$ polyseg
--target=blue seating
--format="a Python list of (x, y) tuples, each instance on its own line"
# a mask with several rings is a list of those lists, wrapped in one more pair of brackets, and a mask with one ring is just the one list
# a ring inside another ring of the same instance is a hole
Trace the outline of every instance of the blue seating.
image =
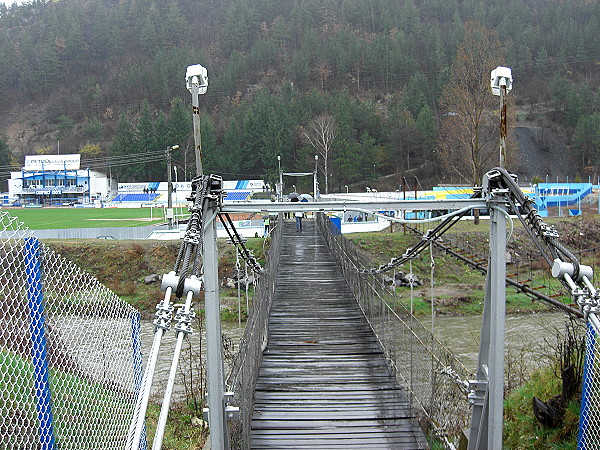
[(119, 194), (114, 198), (113, 202), (145, 202), (154, 201), (160, 194), (151, 193), (153, 194), (142, 193), (128, 193), (126, 194)]
[(250, 191), (228, 191), (230, 192), (226, 192), (226, 197), (225, 195), (224, 200), (229, 201), (243, 201), (247, 200), (251, 193)]

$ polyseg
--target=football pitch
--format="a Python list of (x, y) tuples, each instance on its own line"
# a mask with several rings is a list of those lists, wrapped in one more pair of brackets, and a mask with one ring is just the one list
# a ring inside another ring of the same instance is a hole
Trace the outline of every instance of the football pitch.
[(110, 227), (132, 227), (162, 223), (165, 221), (162, 208), (50, 208), (3, 208), (2, 211), (8, 212), (11, 216), (16, 217), (27, 227), (32, 230), (49, 229)]

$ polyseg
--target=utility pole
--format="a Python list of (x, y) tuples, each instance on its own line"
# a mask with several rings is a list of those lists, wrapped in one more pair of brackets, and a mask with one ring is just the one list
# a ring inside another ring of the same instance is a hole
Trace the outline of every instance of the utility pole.
[(172, 194), (173, 189), (172, 180), (172, 150), (180, 148), (176, 145), (171, 147), (167, 147), (166, 152), (167, 166), (168, 174), (167, 178), (168, 182), (168, 200), (167, 211), (168, 229), (172, 230), (173, 220)]
[(318, 169), (318, 155), (315, 155), (315, 161), (314, 180), (314, 199), (315, 203), (317, 201), (318, 183), (317, 179)]
[(192, 95), (192, 106), (193, 126), (195, 145), (196, 171), (196, 175), (199, 176), (203, 175), (201, 138), (199, 103), (199, 94), (204, 94), (207, 90), (208, 82), (207, 69), (198, 64), (196, 65), (188, 66), (186, 73), (186, 84), (188, 89)]
[(512, 88), (512, 76), (510, 68), (498, 66), (497, 68), (491, 71), (491, 87), (493, 95), (500, 96), (500, 102), (501, 119), (500, 124), (500, 144), (499, 167), (504, 168), (506, 160), (506, 148), (507, 126), (507, 108), (505, 98)]

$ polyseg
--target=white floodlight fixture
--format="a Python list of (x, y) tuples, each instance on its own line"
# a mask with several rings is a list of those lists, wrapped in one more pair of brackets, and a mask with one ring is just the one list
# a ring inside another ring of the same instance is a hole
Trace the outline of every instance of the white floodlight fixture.
[(497, 68), (491, 71), (491, 80), (490, 82), (493, 95), (500, 96), (501, 92), (501, 87), (505, 85), (507, 94), (512, 88), (512, 84), (513, 80), (512, 78), (511, 69), (506, 67), (498, 66)]
[(199, 89), (199, 94), (205, 94), (207, 90), (208, 84), (208, 80), (207, 69), (199, 64), (187, 66), (186, 75), (186, 85), (188, 90), (192, 93), (192, 84), (197, 84)]

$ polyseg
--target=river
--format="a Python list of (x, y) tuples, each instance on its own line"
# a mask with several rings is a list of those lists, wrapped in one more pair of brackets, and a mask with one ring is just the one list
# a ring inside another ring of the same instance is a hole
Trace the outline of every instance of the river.
[[(545, 313), (541, 314), (513, 315), (506, 317), (506, 350), (509, 357), (527, 364), (529, 368), (535, 368), (548, 362), (554, 353), (553, 348), (556, 344), (557, 329), (564, 332), (565, 314), (559, 313)], [(435, 334), (463, 363), (468, 370), (475, 371), (477, 363), (481, 320), (481, 316), (436, 316), (434, 323)], [(163, 338), (155, 375), (155, 381), (152, 393), (153, 400), (160, 401), (169, 372), (176, 338), (174, 331), (170, 330)], [(145, 321), (141, 324), (143, 361), (145, 366), (152, 345), (154, 330), (151, 321)], [(231, 352), (237, 351), (237, 345), (243, 332), (236, 323), (222, 322), (222, 331), (227, 337)], [(174, 388), (173, 401), (185, 400), (185, 388), (180, 374)], [(193, 346), (196, 350), (202, 343), (203, 353), (205, 340), (196, 332), (191, 337)], [(184, 351), (179, 367), (181, 373), (183, 367), (189, 368), (189, 359)], [(420, 320), (426, 328), (431, 329), (431, 318), (425, 318)]]
[[(173, 353), (176, 341), (176, 335), (172, 328), (162, 338), (159, 356), (154, 376), (153, 388), (151, 392), (151, 398), (155, 401), (161, 401), (165, 385), (169, 375)], [(173, 401), (180, 401), (185, 399), (185, 387), (183, 383), (183, 372), (189, 373), (189, 357), (190, 351), (185, 342), (179, 364), (179, 374), (176, 380), (173, 392)], [(233, 353), (237, 351), (239, 341), (242, 335), (244, 330), (239, 328), (237, 322), (222, 322), (222, 334), (226, 335), (225, 344), (228, 348), (226, 353)], [(152, 345), (154, 337), (154, 328), (151, 321), (142, 321), (141, 326), (141, 336), (143, 363), (145, 368)], [(196, 331), (191, 335), (192, 351), (197, 354), (197, 350), (201, 345), (203, 355), (205, 352), (205, 333), (201, 335)], [(226, 374), (228, 358), (225, 358), (226, 368)], [(197, 327), (193, 323), (193, 327), (197, 331)]]
[[(566, 315), (561, 313), (533, 313), (535, 314), (513, 315), (507, 316), (505, 330), (506, 352), (513, 357), (518, 357), (533, 367), (549, 362), (549, 356), (554, 354), (554, 350), (557, 340), (557, 329), (564, 334)], [(475, 370), (477, 364), (482, 316), (436, 316), (434, 322), (435, 336), (450, 349), (463, 363), (468, 370)], [(431, 318), (421, 320), (424, 326), (431, 330)]]

